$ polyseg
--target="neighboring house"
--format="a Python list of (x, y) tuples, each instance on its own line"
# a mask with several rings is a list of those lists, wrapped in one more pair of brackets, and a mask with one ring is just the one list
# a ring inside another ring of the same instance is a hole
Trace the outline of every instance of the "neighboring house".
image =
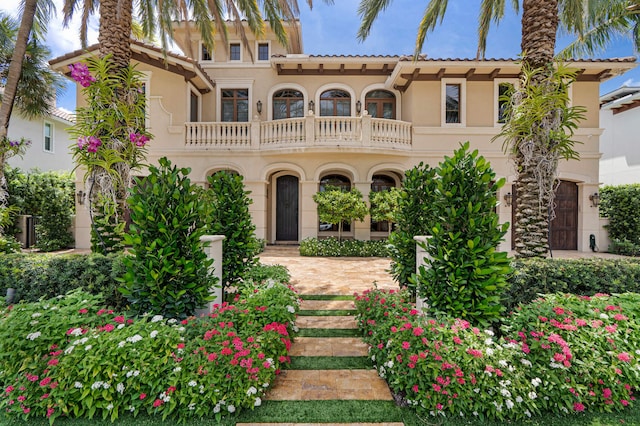
[(15, 108), (10, 120), (8, 136), (11, 140), (23, 138), (30, 140), (31, 144), (23, 157), (13, 157), (7, 162), (13, 167), (17, 167), (25, 171), (37, 168), (42, 171), (74, 170), (75, 165), (69, 147), (71, 140), (67, 130), (74, 124), (74, 118), (72, 114), (60, 108), (54, 108), (51, 114), (43, 118), (25, 119)]
[[(206, 50), (191, 29), (191, 46), (178, 43), (184, 52), (197, 52), (197, 59), (169, 53), (165, 57), (159, 48), (133, 41), (131, 47), (137, 68), (145, 73), (148, 104), (148, 128), (155, 138), (149, 145), (149, 163), (165, 155), (178, 167), (191, 166), (191, 180), (204, 185), (207, 177), (218, 170), (231, 170), (241, 174), (254, 202), (250, 208), (258, 237), (273, 243), (296, 243), (307, 237), (336, 235), (334, 228), (320, 223), (312, 195), (327, 184), (358, 188), (368, 201), (369, 192), (401, 185), (404, 171), (422, 162), (434, 166), (466, 140), (490, 162), (498, 177), (505, 177), (508, 183), (497, 196), (502, 203), (496, 208), (503, 222), (512, 222), (513, 166), (502, 150), (501, 141), (490, 142), (501, 126), (499, 95), (508, 84), (517, 84), (520, 69), (516, 59), (439, 59), (405, 56), (320, 55), (288, 54), (270, 32), (263, 41), (250, 37), (253, 63), (239, 38), (222, 47), (220, 38), (213, 53)], [(599, 234), (598, 209), (590, 207), (589, 195), (598, 191), (600, 128), (598, 114), (600, 82), (635, 67), (635, 58), (578, 61), (570, 63), (580, 74), (571, 92), (572, 104), (587, 107), (586, 119), (576, 133), (581, 161), (561, 161), (557, 217), (552, 224), (552, 249), (589, 250), (589, 234)], [(368, 218), (363, 222), (355, 222), (346, 228), (346, 235), (358, 239), (383, 238), (388, 232)], [(50, 61), (54, 68), (68, 74), (68, 65), (97, 50), (95, 45), (87, 51), (76, 51)], [(89, 247), (89, 217), (79, 209), (78, 220), (78, 247)], [(184, 27), (175, 29), (176, 40), (188, 40)], [(510, 233), (500, 249), (510, 249)]]
[(600, 162), (600, 182), (606, 185), (618, 185), (634, 183), (640, 183), (640, 87), (627, 87), (623, 86), (600, 97), (600, 125), (604, 130), (600, 140), (600, 148), (602, 155)]

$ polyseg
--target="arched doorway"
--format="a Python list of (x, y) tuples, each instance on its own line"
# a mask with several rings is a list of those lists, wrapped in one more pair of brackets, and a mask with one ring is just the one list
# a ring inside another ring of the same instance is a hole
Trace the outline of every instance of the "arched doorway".
[(298, 241), (299, 237), (298, 233), (299, 223), (298, 225), (299, 185), (299, 180), (296, 176), (288, 175), (283, 175), (276, 178), (276, 241)]

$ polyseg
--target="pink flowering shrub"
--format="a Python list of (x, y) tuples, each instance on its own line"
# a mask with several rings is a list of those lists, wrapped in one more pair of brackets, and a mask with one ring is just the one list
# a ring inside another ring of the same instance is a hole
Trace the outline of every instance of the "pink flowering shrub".
[[(633, 391), (640, 383), (640, 366), (637, 361), (640, 351), (640, 326), (622, 306), (637, 304), (639, 295), (626, 295), (605, 302), (600, 296), (589, 300), (572, 296), (550, 296), (545, 300), (523, 307), (511, 317), (504, 320), (503, 337), (497, 339), (491, 330), (482, 330), (459, 318), (439, 322), (420, 315), (407, 300), (408, 294), (372, 290), (356, 297), (359, 324), (370, 347), (370, 356), (380, 375), (387, 380), (392, 391), (401, 396), (420, 413), (436, 416), (476, 416), (494, 419), (520, 420), (542, 412), (607, 411), (623, 409), (634, 400)], [(538, 318), (543, 311), (547, 315), (544, 321)], [(573, 311), (585, 314), (575, 318)], [(601, 314), (609, 308), (606, 319)]]
[[(279, 372), (282, 364), (289, 361), (288, 353), (291, 342), (290, 329), (296, 314), (286, 310), (289, 314), (282, 323), (269, 317), (270, 306), (256, 314), (255, 304), (240, 297), (235, 305), (223, 304), (207, 317), (199, 318), (192, 317), (181, 321), (154, 316), (129, 319), (118, 313), (99, 307), (100, 298), (76, 291), (65, 297), (36, 303), (16, 305), (4, 311), (0, 320), (0, 350), (10, 356), (0, 360), (0, 409), (24, 419), (32, 417), (47, 417), (52, 421), (58, 417), (97, 417), (114, 420), (127, 411), (135, 415), (141, 412), (167, 417), (182, 418), (215, 414), (217, 419), (241, 409), (252, 408), (261, 404), (261, 398)], [(263, 291), (278, 294), (298, 309), (297, 296), (284, 285), (272, 283), (271, 287), (255, 285), (256, 295)], [(279, 310), (274, 316), (284, 318)]]

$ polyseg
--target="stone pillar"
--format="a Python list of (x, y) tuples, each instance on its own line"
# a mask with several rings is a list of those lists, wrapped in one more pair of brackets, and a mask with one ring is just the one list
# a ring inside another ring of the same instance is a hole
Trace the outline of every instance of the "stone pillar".
[(371, 146), (372, 128), (372, 117), (368, 113), (366, 109), (363, 112), (361, 119), (362, 121), (362, 146)]
[[(359, 240), (370, 240), (371, 236), (371, 219), (370, 214), (366, 214), (363, 221), (357, 221), (357, 220), (353, 223), (354, 233), (353, 231), (354, 239)], [(371, 182), (355, 182), (354, 184), (355, 188), (359, 190), (363, 195), (363, 199), (369, 207), (369, 194), (371, 190)]]
[(315, 115), (313, 111), (309, 110), (308, 114), (305, 118), (305, 132), (306, 145), (311, 146), (315, 144)]
[(255, 116), (251, 123), (250, 128), (250, 132), (251, 150), (259, 150), (261, 141), (260, 138), (261, 133), (260, 130), (261, 126), (261, 122), (258, 116)]
[(211, 294), (215, 295), (215, 299), (208, 304), (208, 308), (197, 310), (196, 315), (205, 315), (213, 312), (214, 306), (222, 304), (223, 300), (222, 288), (221, 284), (222, 278), (223, 245), (224, 235), (205, 235), (200, 237), (200, 241), (205, 245), (204, 251), (209, 259), (213, 259), (214, 261), (211, 267), (213, 274), (217, 279), (217, 284), (209, 290)]
[[(429, 253), (425, 248), (427, 242), (430, 236), (415, 236), (414, 239), (416, 242), (416, 274), (418, 274), (421, 266), (429, 267), (427, 260), (431, 260), (431, 257)], [(423, 312), (428, 309), (427, 299), (424, 295), (420, 295), (417, 290), (416, 297), (416, 309)]]
[(302, 222), (300, 228), (301, 231), (300, 240), (307, 238), (314, 238), (318, 236), (318, 232), (319, 222), (317, 210), (317, 205), (313, 199), (313, 195), (318, 192), (318, 187), (319, 183), (316, 181), (301, 181), (300, 188), (301, 208), (301, 212), (299, 216)]

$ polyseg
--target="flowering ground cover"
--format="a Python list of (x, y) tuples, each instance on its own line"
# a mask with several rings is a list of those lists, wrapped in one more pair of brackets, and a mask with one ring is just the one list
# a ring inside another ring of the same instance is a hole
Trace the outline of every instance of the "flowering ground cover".
[(100, 418), (114, 421), (124, 414), (186, 419), (207, 416), (219, 420), (236, 411), (261, 405), (261, 397), (273, 381), (284, 363), (289, 361), (288, 353), (294, 328), (293, 322), (299, 305), (297, 295), (286, 285), (269, 281), (263, 284), (247, 284), (232, 304), (223, 304), (207, 317), (178, 320), (154, 316), (132, 317), (104, 308), (102, 297), (78, 291), (49, 300), (11, 306), (0, 312), (0, 408), (8, 418), (47, 418), (51, 424), (59, 417)]
[(592, 297), (580, 297), (568, 295), (550, 295), (521, 307), (503, 321), (498, 339), (491, 330), (480, 330), (463, 320), (455, 319), (434, 320), (418, 314), (404, 292), (389, 292), (376, 289), (357, 296), (356, 305), (360, 326), (370, 347), (370, 356), (380, 375), (387, 380), (393, 392), (422, 415), (522, 421), (539, 414), (552, 415), (582, 412), (612, 412), (624, 409), (635, 401), (634, 393), (640, 384), (640, 323), (638, 314), (640, 294), (626, 294), (617, 296), (599, 295)]

